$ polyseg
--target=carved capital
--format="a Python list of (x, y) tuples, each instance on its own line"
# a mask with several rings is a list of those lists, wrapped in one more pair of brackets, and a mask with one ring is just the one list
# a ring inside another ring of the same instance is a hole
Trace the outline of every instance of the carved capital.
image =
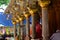
[(28, 12), (32, 15), (34, 15), (34, 13), (38, 10), (36, 9), (32, 9)]
[(21, 21), (25, 18), (22, 16), (20, 18), (19, 16), (19, 21)]
[(11, 22), (15, 25), (17, 23), (14, 21)]
[(29, 13), (24, 13), (24, 15), (27, 19), (30, 15)]
[(24, 19), (21, 17), (19, 17), (19, 20), (22, 21)]
[(30, 7), (27, 7), (28, 10), (31, 15), (35, 15), (33, 14), (38, 10), (36, 9), (30, 9)]
[(46, 7), (50, 4), (50, 0), (42, 1), (40, 0), (39, 3), (39, 4), (42, 8)]
[(17, 24), (19, 21), (18, 19), (15, 20)]

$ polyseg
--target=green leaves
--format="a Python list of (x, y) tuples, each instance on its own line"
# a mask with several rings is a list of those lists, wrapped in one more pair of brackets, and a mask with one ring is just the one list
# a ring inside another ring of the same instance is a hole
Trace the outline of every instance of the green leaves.
[(0, 6), (4, 4), (7, 5), (8, 5), (9, 1), (10, 0), (0, 0)]

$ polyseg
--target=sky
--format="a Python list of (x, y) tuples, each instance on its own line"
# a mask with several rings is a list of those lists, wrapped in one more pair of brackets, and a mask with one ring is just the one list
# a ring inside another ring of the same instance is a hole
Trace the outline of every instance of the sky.
[[(0, 26), (2, 26), (6, 25), (7, 26), (11, 26), (8, 24), (12, 24), (10, 23), (11, 21), (6, 19), (6, 14), (5, 16), (4, 12), (7, 7), (6, 5), (1, 5), (0, 8)], [(4, 24), (4, 25), (3, 25), (3, 24)]]
[[(13, 26), (11, 18), (9, 16), (9, 19), (7, 19), (7, 15), (9, 14), (5, 14), (2, 12), (0, 12), (0, 26), (4, 26), (8, 27), (6, 26), (12, 27)], [(11, 16), (11, 15), (10, 14), (10, 16)]]
[[(7, 6), (3, 5), (0, 6), (0, 12), (4, 12), (4, 11), (6, 9)], [(3, 24), (0, 24), (0, 26), (4, 26)], [(2, 10), (1, 8), (3, 8)], [(4, 10), (3, 10), (4, 9)]]
[(1, 24), (0, 23), (0, 27), (5, 25)]
[[(0, 6), (0, 12), (4, 12), (7, 7), (7, 6), (5, 5), (4, 4)], [(1, 9), (2, 7), (3, 9)], [(4, 10), (3, 9), (4, 9)]]

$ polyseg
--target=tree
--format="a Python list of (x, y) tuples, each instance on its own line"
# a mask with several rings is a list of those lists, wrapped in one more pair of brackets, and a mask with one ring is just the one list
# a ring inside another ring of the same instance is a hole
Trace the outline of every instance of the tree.
[(0, 0), (0, 6), (4, 4), (7, 5), (8, 5), (9, 1), (10, 0)]

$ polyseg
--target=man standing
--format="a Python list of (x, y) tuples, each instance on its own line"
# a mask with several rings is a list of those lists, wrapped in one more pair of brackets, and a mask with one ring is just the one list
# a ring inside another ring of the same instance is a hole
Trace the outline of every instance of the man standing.
[(56, 34), (55, 32), (50, 38), (50, 40), (60, 40), (60, 30), (56, 30)]

